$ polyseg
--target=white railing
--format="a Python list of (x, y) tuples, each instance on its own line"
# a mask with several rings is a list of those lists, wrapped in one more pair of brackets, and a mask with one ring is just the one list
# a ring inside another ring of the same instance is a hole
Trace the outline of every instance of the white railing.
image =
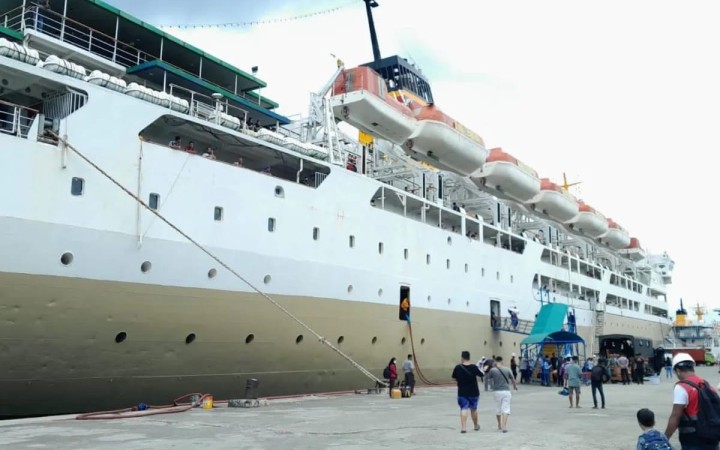
[(220, 108), (220, 112), (235, 117), (241, 121), (240, 130), (247, 131), (248, 111), (230, 104), (227, 99), (221, 100), (217, 100), (213, 98), (196, 92), (178, 85), (173, 84), (169, 84), (169, 94), (177, 97), (186, 99), (190, 104), (190, 109), (188, 114), (203, 120), (220, 123), (222, 117), (218, 114), (218, 105)]
[(22, 31), (29, 29), (49, 36), (111, 61), (124, 67), (131, 67), (155, 58), (132, 46), (121, 42), (115, 38), (98, 31), (55, 12), (47, 9), (30, 6), (23, 11), (22, 8), (13, 10), (4, 15), (4, 20), (8, 23), (7, 28)]
[(38, 112), (35, 110), (10, 103), (5, 102), (0, 100), (0, 133), (8, 134), (23, 138), (27, 138), (28, 132), (31, 125)]

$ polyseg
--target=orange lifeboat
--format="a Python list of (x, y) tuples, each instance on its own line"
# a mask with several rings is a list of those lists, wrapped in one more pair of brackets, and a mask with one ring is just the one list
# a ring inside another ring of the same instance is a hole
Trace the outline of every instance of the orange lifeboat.
[(358, 67), (345, 70), (337, 77), (333, 85), (332, 95), (329, 100), (336, 118), (341, 119), (366, 133), (376, 136), (401, 146), (417, 128), (417, 122), (410, 108), (394, 97), (388, 94), (386, 82), (378, 73), (367, 67)]
[(481, 137), (444, 113), (433, 105), (427, 105), (416, 110), (417, 127), (404, 145), (405, 151), (412, 157), (426, 162), (441, 169), (451, 171), (464, 176), (469, 176), (480, 169), (488, 156), (488, 152)]
[(640, 261), (646, 258), (647, 255), (645, 250), (642, 248), (638, 239), (633, 236), (630, 240), (630, 244), (624, 249), (619, 250), (619, 253), (631, 260), (636, 261)]
[(473, 179), (480, 187), (490, 191), (498, 197), (523, 202), (530, 200), (539, 194), (541, 183), (536, 171), (500, 148), (493, 148), (490, 152), (484, 164), (479, 171), (473, 175)]
[(575, 197), (560, 186), (546, 178), (541, 178), (540, 191), (536, 196), (526, 203), (532, 209), (545, 215), (558, 222), (563, 224), (571, 222), (579, 213), (579, 204)]
[(578, 215), (570, 222), (570, 226), (573, 231), (594, 238), (600, 238), (607, 232), (609, 228), (607, 220), (602, 214), (582, 201), (578, 201), (579, 211)]
[(632, 242), (628, 232), (610, 218), (607, 219), (608, 227), (608, 231), (601, 237), (601, 241), (605, 243), (612, 248), (616, 250), (625, 249)]

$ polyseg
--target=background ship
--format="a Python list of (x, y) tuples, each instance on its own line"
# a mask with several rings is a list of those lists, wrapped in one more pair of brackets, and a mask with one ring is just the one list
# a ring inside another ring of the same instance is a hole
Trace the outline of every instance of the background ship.
[(714, 365), (720, 355), (720, 324), (716, 321), (712, 322), (706, 319), (706, 309), (698, 304), (694, 309), (696, 319), (692, 320), (684, 306), (681, 298), (680, 307), (676, 312), (675, 320), (664, 342), (664, 348), (669, 353), (675, 354), (681, 352), (685, 352), (691, 355), (698, 364)]
[[(293, 122), (275, 111), (277, 103), (257, 93), (265, 82), (99, 0), (67, 0), (42, 9), (19, 1), (3, 2), (0, 55), (0, 189), (14, 194), (0, 200), (0, 345), (8, 363), (0, 371), (0, 416), (19, 416), (122, 407), (138, 402), (163, 403), (186, 392), (211, 391), (217, 398), (237, 396), (248, 377), (259, 378), (264, 395), (355, 389), (371, 383), (359, 366), (379, 376), (389, 357), (413, 353), (427, 380), (445, 381), (462, 348), (476, 355), (507, 354), (521, 348), (543, 303), (559, 303), (574, 311), (575, 330), (594, 352), (597, 336), (631, 330), (660, 344), (669, 329), (666, 294), (674, 264), (668, 254), (650, 255), (616, 223), (571, 195), (567, 188), (544, 178), (505, 151), (485, 149), (483, 139), (435, 107), (429, 82), (403, 57), (380, 58), (359, 69), (339, 68), (311, 98), (309, 116)], [(404, 132), (362, 123), (368, 110), (344, 109), (353, 95), (359, 104), (392, 109), (383, 117), (408, 124)], [(367, 132), (359, 141), (337, 126), (341, 119)], [(205, 254), (152, 213), (160, 213), (206, 250)], [(505, 320), (509, 308), (517, 310), (522, 323), (515, 328)], [(401, 303), (409, 298), (412, 335)], [(128, 191), (118, 189), (98, 168)]]

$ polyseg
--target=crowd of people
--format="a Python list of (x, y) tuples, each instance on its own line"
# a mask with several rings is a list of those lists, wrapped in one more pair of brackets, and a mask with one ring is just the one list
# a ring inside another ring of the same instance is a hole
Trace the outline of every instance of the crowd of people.
[[(679, 353), (665, 363), (678, 379), (673, 392), (673, 407), (664, 432), (655, 429), (655, 413), (646, 407), (637, 411), (636, 418), (642, 433), (637, 439), (636, 450), (672, 450), (670, 439), (678, 431), (681, 450), (720, 450), (720, 397), (716, 388), (695, 373), (695, 362), (689, 354)], [(461, 351), (459, 364), (454, 367), (451, 375), (457, 385), (457, 403), (460, 409), (460, 433), (467, 433), (468, 416), (472, 422), (473, 430), (477, 431), (481, 428), (478, 415), (478, 405), (480, 397), (479, 379), (486, 391), (493, 391), (497, 429), (503, 433), (508, 433), (508, 421), (511, 413), (512, 391), (518, 391), (516, 380), (518, 367), (523, 371), (523, 360), (518, 361), (513, 353), (510, 362), (510, 368), (504, 366), (503, 356), (483, 357), (476, 363), (471, 362), (469, 351)], [(599, 358), (597, 364), (593, 364), (594, 358), (590, 358), (580, 367), (578, 356), (571, 356), (558, 366), (557, 381), (563, 388), (560, 393), (568, 397), (570, 408), (580, 408), (581, 386), (587, 381), (591, 387), (594, 409), (606, 407), (603, 385), (611, 379), (608, 361), (604, 358)], [(409, 396), (414, 395), (415, 379), (413, 358), (411, 353), (401, 367), (404, 373), (403, 389), (409, 390)], [(392, 357), (385, 372), (390, 381), (391, 395), (399, 377), (396, 359)], [(549, 358), (542, 357), (543, 364), (550, 369), (555, 358), (554, 354)], [(600, 406), (597, 398), (599, 392)]]

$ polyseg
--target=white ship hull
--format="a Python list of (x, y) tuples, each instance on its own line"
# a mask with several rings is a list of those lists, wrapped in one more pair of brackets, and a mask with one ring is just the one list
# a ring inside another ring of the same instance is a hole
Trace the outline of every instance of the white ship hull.
[[(417, 364), (430, 380), (445, 382), (462, 349), (477, 357), (519, 351), (523, 335), (490, 329), (490, 303), (496, 301), (502, 316), (510, 305), (519, 309), (521, 319), (533, 320), (542, 303), (530, 294), (549, 278), (597, 293), (598, 302), (615, 297), (633, 301), (636, 307), (606, 305), (605, 333), (629, 328), (660, 343), (665, 319), (645, 313), (644, 306), (665, 310), (666, 302), (610, 283), (611, 272), (594, 265), (602, 276), (590, 278), (542, 258), (551, 248), (528, 239), (520, 251), (483, 240), (482, 233), (498, 236), (501, 230), (371, 178), (306, 158), (302, 160), (329, 172), (318, 187), (308, 186), (289, 176), (282, 178), (175, 150), (163, 145), (177, 133), (177, 126), (152, 136), (150, 124), (183, 123), (188, 131), (210, 130), (205, 136), (222, 135), (246, 148), (298, 159), (297, 154), (251, 136), (117, 92), (0, 57), (0, 76), (7, 76), (13, 84), (26, 80), (87, 93), (88, 102), (60, 120), (60, 128), (71, 144), (145, 202), (155, 194), (160, 213), (243, 276), (377, 376), (392, 355), (400, 359), (412, 351), (406, 322), (398, 319), (401, 288), (409, 288)], [(0, 344), (6, 363), (0, 367), (0, 417), (125, 407), (141, 402), (164, 403), (190, 391), (210, 392), (217, 398), (242, 396), (245, 378), (259, 378), (262, 396), (370, 387), (371, 383), (352, 366), (145, 209), (70, 150), (38, 141), (38, 120), (34, 121), (25, 135), (0, 132), (0, 191), (6, 193), (0, 201)], [(550, 300), (570, 304), (575, 310), (580, 333), (590, 348), (596, 331), (593, 304), (561, 289)], [(487, 153), (479, 150), (467, 155), (473, 165), (482, 164)], [(74, 179), (82, 180), (82, 195), (71, 194)], [(475, 225), (482, 236), (472, 240), (464, 231)], [(410, 214), (405, 208), (422, 204), (422, 214)], [(442, 220), (456, 220), (460, 228), (443, 227)], [(442, 144), (447, 138), (435, 137), (425, 143)], [(568, 255), (566, 259), (579, 267), (579, 258)], [(465, 162), (451, 159), (445, 162), (460, 167)], [(212, 213), (219, 207), (224, 212), (219, 220)], [(413, 201), (391, 203), (404, 195)], [(658, 293), (664, 286), (654, 281)]]

